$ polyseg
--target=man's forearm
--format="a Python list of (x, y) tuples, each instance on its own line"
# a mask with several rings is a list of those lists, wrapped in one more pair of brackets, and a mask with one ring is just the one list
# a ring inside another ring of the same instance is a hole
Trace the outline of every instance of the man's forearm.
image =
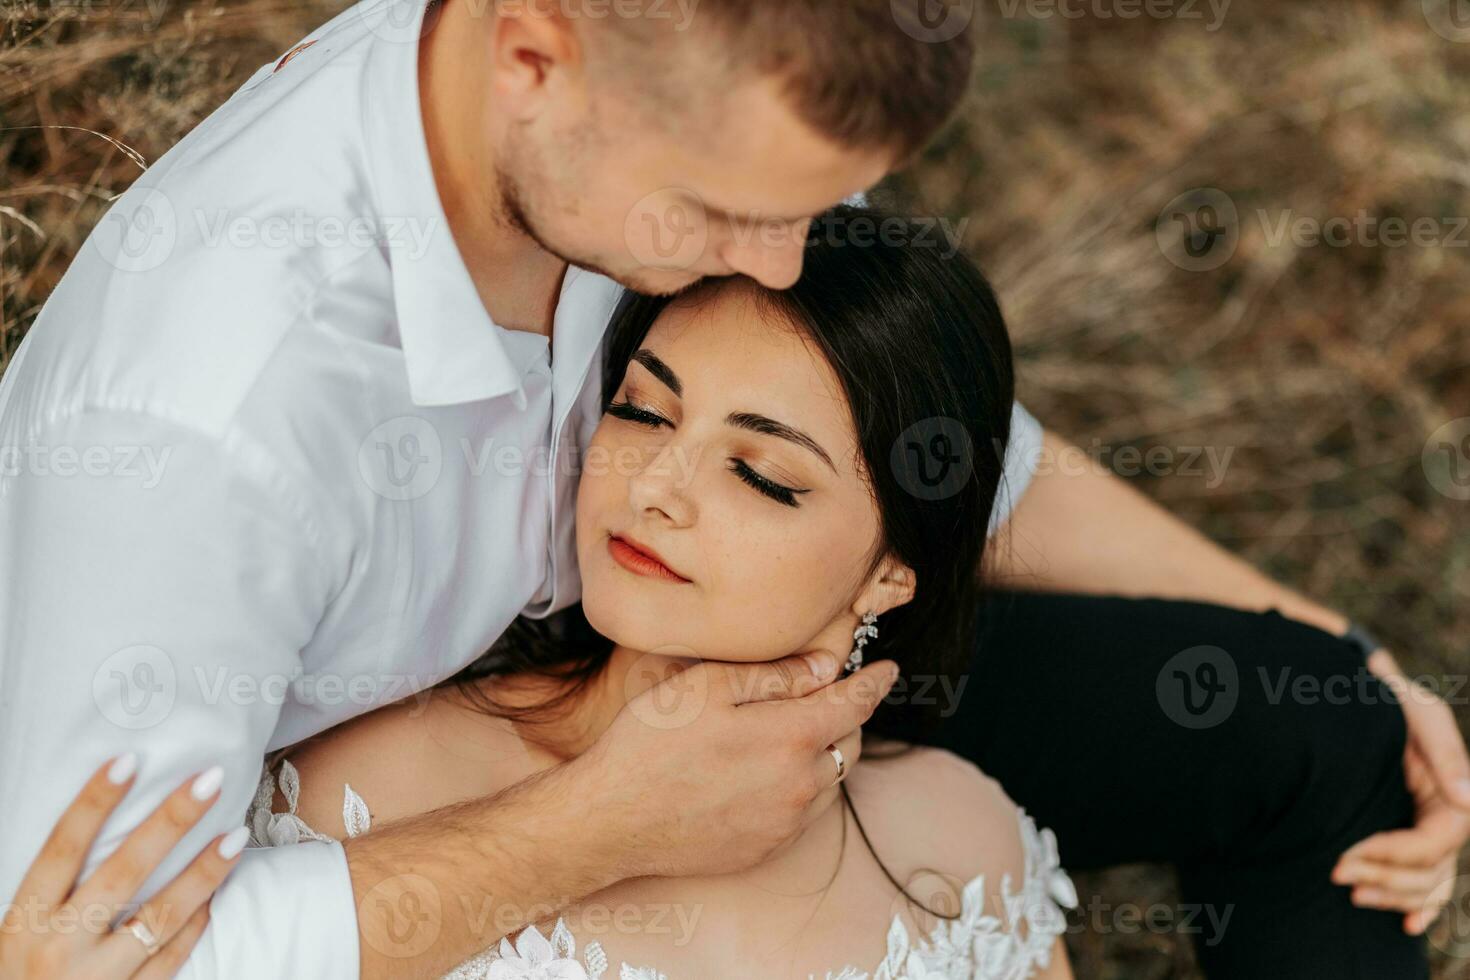
[(1347, 619), (1274, 581), (1183, 523), (1052, 432), (1046, 432), (1039, 469), (992, 548), (991, 571), (998, 583), (1013, 588), (1197, 600), (1253, 610), (1277, 609), (1284, 615), (1339, 635), (1347, 629)]
[(491, 797), (466, 802), (395, 822), (345, 843), (360, 929), (361, 978), (438, 978), (509, 933), (553, 915), (565, 906), (610, 885), (623, 876), (613, 864), (613, 849), (591, 835), (598, 823), (572, 807), (564, 766), (542, 772)]

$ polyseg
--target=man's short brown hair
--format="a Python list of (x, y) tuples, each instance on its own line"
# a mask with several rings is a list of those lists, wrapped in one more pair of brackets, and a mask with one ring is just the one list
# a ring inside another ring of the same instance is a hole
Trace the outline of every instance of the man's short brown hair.
[[(621, 59), (646, 94), (687, 102), (706, 79), (716, 85), (723, 79), (751, 71), (781, 80), (796, 112), (807, 124), (841, 145), (863, 149), (883, 148), (902, 161), (920, 150), (951, 115), (965, 93), (974, 57), (974, 44), (968, 27), (955, 29), (966, 6), (940, 7), (950, 19), (939, 25), (925, 18), (937, 0), (686, 0), (690, 24), (674, 24), (679, 0), (601, 0), (609, 7), (602, 20), (632, 45)], [(677, 57), (682, 38), (695, 59)], [(701, 71), (707, 78), (692, 81), (689, 71)]]

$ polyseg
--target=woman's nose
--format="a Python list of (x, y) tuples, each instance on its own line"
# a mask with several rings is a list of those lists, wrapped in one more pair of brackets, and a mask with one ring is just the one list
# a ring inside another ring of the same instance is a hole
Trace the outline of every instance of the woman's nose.
[(686, 526), (693, 522), (696, 512), (691, 492), (697, 459), (693, 451), (680, 442), (671, 442), (655, 449), (650, 449), (640, 470), (631, 476), (628, 482), (629, 502), (635, 512), (660, 516), (676, 526)]

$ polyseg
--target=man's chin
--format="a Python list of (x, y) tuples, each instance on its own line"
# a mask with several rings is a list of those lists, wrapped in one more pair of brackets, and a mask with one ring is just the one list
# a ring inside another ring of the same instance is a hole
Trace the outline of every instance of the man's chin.
[(708, 277), (702, 273), (687, 269), (664, 269), (653, 266), (637, 265), (630, 267), (615, 268), (610, 264), (595, 261), (589, 256), (578, 256), (569, 250), (563, 251), (552, 249), (542, 238), (531, 236), (541, 247), (570, 265), (601, 275), (636, 293), (651, 296), (671, 296), (681, 293)]
[(616, 273), (605, 270), (596, 270), (631, 291), (648, 296), (672, 296), (683, 292), (703, 280), (705, 276), (688, 271), (661, 270), (645, 267), (633, 271)]

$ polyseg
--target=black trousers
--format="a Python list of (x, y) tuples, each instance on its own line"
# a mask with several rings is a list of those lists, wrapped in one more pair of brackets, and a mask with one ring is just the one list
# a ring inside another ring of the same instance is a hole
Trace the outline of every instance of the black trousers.
[(1213, 910), (1190, 929), (1200, 963), (1211, 980), (1357, 980), (1395, 980), (1429, 976), (1423, 940), (1403, 934), (1400, 914), (1358, 909), (1328, 875), (1342, 851), (1375, 831), (1412, 825), (1413, 809), (1401, 769), (1406, 730), (1401, 709), (1349, 645), (1319, 630), (1280, 617), (1183, 602), (1001, 592), (985, 599), (970, 672), (938, 743), (970, 759), (1001, 783), (1015, 801), (1057, 834), (1065, 867), (1082, 870), (1134, 862), (1167, 862), (1177, 866), (1184, 903)]

